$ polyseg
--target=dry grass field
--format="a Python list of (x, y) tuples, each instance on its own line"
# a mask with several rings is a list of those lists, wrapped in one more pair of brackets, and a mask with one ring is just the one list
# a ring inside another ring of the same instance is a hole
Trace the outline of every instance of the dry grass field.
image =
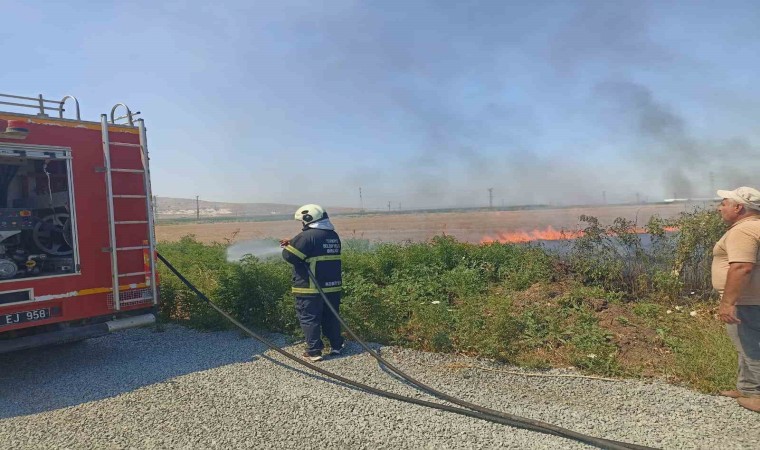
[[(477, 243), (488, 237), (497, 238), (505, 233), (529, 232), (551, 228), (555, 230), (575, 230), (579, 224), (579, 217), (584, 214), (597, 217), (606, 225), (618, 217), (634, 220), (640, 225), (644, 225), (653, 214), (665, 218), (677, 216), (681, 212), (693, 210), (697, 206), (708, 206), (704, 204), (671, 204), (663, 204), (587, 207), (514, 211), (492, 211), (431, 213), (409, 214), (378, 214), (339, 216), (331, 218), (343, 239), (364, 239), (387, 242), (424, 241), (441, 234), (450, 235), (461, 241)], [(233, 222), (157, 225), (156, 232), (158, 241), (175, 241), (186, 235), (194, 235), (200, 242), (237, 242), (246, 240), (266, 238), (288, 238), (300, 232), (300, 225), (294, 221), (267, 221), (263, 222)]]

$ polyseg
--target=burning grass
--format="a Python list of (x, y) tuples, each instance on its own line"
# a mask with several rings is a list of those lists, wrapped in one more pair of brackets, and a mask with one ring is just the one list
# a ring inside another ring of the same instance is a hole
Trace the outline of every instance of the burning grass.
[(543, 230), (499, 232), (494, 236), (486, 235), (480, 241), (481, 244), (494, 243), (492, 242), (503, 243), (524, 243), (536, 241), (551, 241), (575, 239), (583, 235), (581, 231), (556, 230), (550, 226)]
[[(667, 219), (675, 217), (692, 207), (682, 204), (649, 204), (645, 205), (628, 205), (505, 211), (481, 211), (391, 214), (335, 215), (330, 217), (344, 239), (364, 239), (374, 242), (426, 242), (436, 236), (445, 235), (454, 237), (460, 242), (479, 243), (488, 235), (495, 241), (503, 234), (515, 233), (532, 235), (532, 230), (573, 230), (578, 226), (578, 216), (585, 215), (596, 217), (603, 223), (610, 223), (619, 217), (639, 223), (645, 223), (654, 215)], [(187, 235), (194, 235), (198, 241), (205, 243), (224, 242), (226, 238), (241, 241), (271, 237), (278, 238), (290, 237), (299, 230), (298, 224), (291, 220), (245, 221), (241, 219), (234, 222), (214, 222), (173, 224), (162, 222), (157, 223), (156, 232), (159, 240), (175, 242)]]
[[(500, 232), (495, 234), (495, 236), (486, 235), (480, 241), (481, 244), (495, 243), (525, 243), (539, 241), (550, 241), (573, 240), (586, 236), (586, 232), (579, 230), (556, 230), (550, 226), (543, 230), (519, 231)], [(626, 232), (641, 235), (648, 235), (650, 230), (643, 227), (634, 227)], [(669, 232), (676, 232), (679, 230), (675, 227), (664, 227), (662, 231)], [(608, 236), (615, 236), (615, 232), (610, 232)]]

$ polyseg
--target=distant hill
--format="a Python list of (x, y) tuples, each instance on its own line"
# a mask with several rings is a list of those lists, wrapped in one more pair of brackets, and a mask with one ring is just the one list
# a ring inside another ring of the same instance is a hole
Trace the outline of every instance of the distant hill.
[[(198, 209), (199, 215), (204, 218), (215, 217), (247, 217), (292, 215), (300, 205), (272, 203), (235, 203), (200, 200), (196, 203), (195, 199), (163, 197), (156, 197), (155, 205), (158, 217), (163, 219), (189, 217), (195, 217)], [(344, 214), (358, 212), (359, 209), (325, 206), (328, 211), (334, 214)]]

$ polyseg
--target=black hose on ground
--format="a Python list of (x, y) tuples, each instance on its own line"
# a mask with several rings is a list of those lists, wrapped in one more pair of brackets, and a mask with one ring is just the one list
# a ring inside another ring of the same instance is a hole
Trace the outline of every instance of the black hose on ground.
[[(428, 407), (505, 425), (559, 436), (579, 441), (605, 449), (614, 450), (645, 450), (651, 448), (592, 437), (558, 427), (542, 422), (503, 413), (478, 406), (447, 395), (418, 382), (390, 364), (373, 351), (348, 328), (343, 320), (336, 314), (342, 324), (349, 333), (353, 337), (380, 362), (417, 387), (450, 402), (462, 405), (473, 405), (467, 409), (445, 405), (405, 396), (382, 390), (344, 377), (321, 368), (285, 351), (264, 337), (252, 331), (213, 303), (191, 283), (158, 252), (157, 257), (191, 290), (203, 301), (236, 326), (250, 336), (258, 340), (271, 349), (291, 360), (327, 377), (335, 379), (346, 384), (383, 397)], [(324, 292), (319, 288), (320, 294), (326, 300)], [(333, 312), (334, 308), (326, 301)], [(309, 272), (312, 279), (314, 273)]]
[(427, 385), (405, 373), (381, 356), (364, 342), (346, 323), (328, 300), (322, 288), (308, 265), (304, 264), (307, 272), (313, 284), (317, 289), (322, 297), (324, 302), (352, 338), (358, 342), (362, 348), (380, 363), (409, 383), (434, 396), (441, 399), (475, 411), (531, 426), (536, 431), (540, 431), (575, 440), (603, 448), (624, 448), (638, 450), (652, 449), (650, 447), (598, 438), (580, 433), (537, 420), (525, 418), (484, 407), (452, 396)]

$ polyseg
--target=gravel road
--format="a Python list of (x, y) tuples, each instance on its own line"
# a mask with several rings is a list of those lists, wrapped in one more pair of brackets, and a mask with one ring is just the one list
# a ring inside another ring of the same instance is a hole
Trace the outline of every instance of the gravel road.
[[(517, 429), (369, 395), (283, 363), (283, 359), (252, 339), (244, 339), (236, 332), (203, 333), (171, 325), (161, 334), (149, 329), (131, 330), (68, 346), (0, 355), (0, 440), (5, 448), (85, 449), (104, 448), (426, 449), (510, 448), (523, 449), (590, 448), (582, 444), (552, 436)], [(613, 382), (573, 378), (529, 377), (461, 366), (474, 365), (493, 367), (486, 362), (450, 355), (431, 354), (382, 346), (381, 353), (413, 376), (454, 395), (492, 408), (548, 422), (588, 434), (661, 448), (760, 449), (760, 415), (741, 409), (733, 400), (700, 394), (659, 382)], [(345, 355), (320, 363), (327, 369), (380, 388), (420, 398), (430, 398), (390, 377), (353, 342)], [(277, 343), (300, 351), (300, 345), (292, 345), (285, 336), (271, 335)], [(556, 370), (551, 374), (566, 374), (571, 372)]]

